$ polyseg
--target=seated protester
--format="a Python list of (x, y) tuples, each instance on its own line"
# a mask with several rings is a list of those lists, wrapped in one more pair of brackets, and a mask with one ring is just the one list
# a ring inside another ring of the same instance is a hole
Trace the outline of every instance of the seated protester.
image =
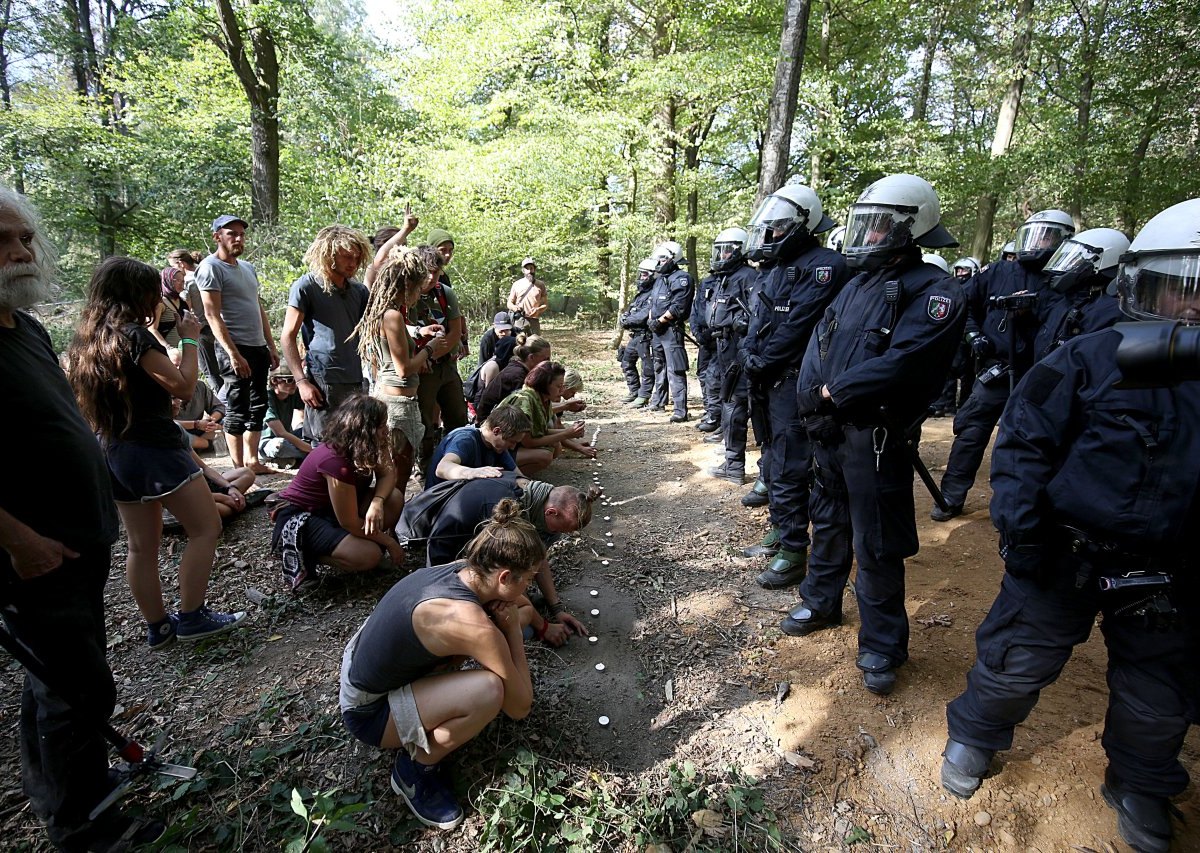
[[(449, 830), (461, 824), (463, 813), (442, 766), (445, 757), (475, 737), (502, 711), (514, 721), (526, 717), (534, 698), (522, 635), (527, 625), (544, 635), (548, 625), (529, 605), (523, 592), (546, 551), (532, 526), (521, 518), (515, 501), (503, 501), (496, 508), (491, 520), (469, 545), (465, 561), (414, 571), (391, 588), (346, 646), (341, 667), (339, 701), (343, 722), (356, 738), (374, 747), (397, 750), (391, 773), (391, 785), (423, 824)], [(463, 658), (473, 659), (479, 667), (459, 669)]]
[(531, 427), (517, 451), (516, 460), (521, 470), (530, 476), (547, 468), (561, 451), (563, 441), (581, 438), (586, 423), (580, 419), (568, 427), (557, 427), (553, 418), (552, 402), (561, 398), (565, 369), (559, 362), (544, 362), (533, 369), (526, 377), (524, 386), (507, 397), (496, 407), (511, 406), (518, 408), (528, 416)]
[[(583, 380), (579, 373), (573, 369), (568, 368), (564, 375), (561, 399), (552, 403), (555, 427), (560, 429), (564, 428), (561, 413), (568, 411), (574, 412), (581, 411), (586, 407), (586, 403), (576, 395), (583, 389)], [(597, 450), (581, 439), (567, 439), (562, 442), (562, 447), (579, 453), (589, 459), (594, 459), (597, 455)]]
[(513, 328), (510, 312), (504, 311), (495, 314), (493, 325), (480, 337), (478, 365), (482, 365), (494, 356), (498, 340), (512, 336)]
[(443, 481), (500, 477), (505, 471), (515, 471), (520, 475), (511, 452), (530, 430), (529, 419), (519, 409), (510, 406), (497, 408), (479, 427), (469, 425), (453, 430), (439, 443), (434, 452), (426, 479), (426, 488), (432, 487)]
[(478, 399), (483, 389), (487, 387), (509, 363), (515, 349), (521, 342), (521, 338), (505, 337), (497, 340), (492, 356), (475, 369), (464, 383), (464, 395), (466, 396), (469, 414), (473, 422), (478, 423), (479, 419), (475, 407), (475, 400)]
[[(221, 401), (206, 383), (198, 381), (190, 399), (182, 402), (175, 415), (176, 422), (185, 430), (188, 435), (191, 448), (197, 451), (210, 449), (213, 440), (220, 431), (220, 424), (225, 415), (226, 410), (225, 403)], [(173, 348), (167, 350), (173, 364), (179, 369), (183, 355), (179, 349)]]
[[(206, 464), (193, 448), (192, 453), (193, 461), (199, 466), (214, 500), (223, 525), (227, 525), (231, 519), (245, 510), (250, 505), (259, 505), (271, 493), (268, 489), (254, 493), (257, 499), (252, 502), (247, 500), (247, 493), (255, 480), (255, 474), (247, 467), (236, 468), (223, 473), (217, 471)], [(182, 525), (169, 510), (163, 509), (163, 532), (174, 532), (182, 529)], [(179, 413), (182, 402), (177, 398), (172, 401), (175, 412), (175, 419), (182, 433), (190, 439), (190, 435), (179, 417)]]
[(259, 453), (261, 458), (270, 461), (303, 460), (313, 449), (305, 434), (303, 423), (298, 432), (293, 431), (296, 412), (304, 412), (304, 403), (291, 369), (282, 364), (271, 375), (269, 382), (267, 411), (264, 420), (270, 433), (260, 438)]
[(517, 346), (509, 362), (500, 372), (497, 377), (486, 385), (474, 402), (477, 419), (486, 419), (497, 404), (515, 390), (521, 387), (529, 371), (541, 363), (549, 360), (551, 356), (551, 344), (545, 339), (533, 335), (527, 339), (525, 343)]
[[(555, 542), (561, 534), (580, 530), (590, 524), (593, 501), (598, 492), (586, 493), (572, 486), (557, 486), (508, 474), (499, 478), (444, 482), (419, 494), (409, 501), (396, 528), (397, 537), (410, 548), (425, 545), (427, 565), (439, 565), (458, 558), (479, 528), (505, 499), (517, 500), (524, 517), (533, 524), (547, 547)], [(537, 567), (536, 580), (552, 619), (549, 631), (543, 638), (553, 646), (562, 646), (572, 633), (587, 634), (584, 626), (562, 606), (548, 560), (543, 557)]]
[(390, 534), (403, 506), (403, 497), (397, 488), (385, 403), (362, 394), (354, 394), (328, 414), (323, 440), (304, 460), (290, 485), (279, 494), (280, 501), (273, 514), (274, 528), (271, 551), (282, 553), (285, 580), (294, 590), (311, 577), (318, 562), (349, 573), (374, 569), (386, 554), (396, 566), (403, 562), (403, 550)]

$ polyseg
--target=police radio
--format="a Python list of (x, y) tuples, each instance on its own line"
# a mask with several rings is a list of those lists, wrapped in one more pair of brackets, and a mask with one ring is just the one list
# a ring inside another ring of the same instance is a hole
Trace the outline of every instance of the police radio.
[(1123, 378), (1116, 385), (1121, 388), (1146, 388), (1170, 386), (1185, 381), (1200, 379), (1200, 326), (1190, 325), (1180, 321), (1140, 321), (1115, 324), (1114, 328), (1122, 337), (1115, 357)]

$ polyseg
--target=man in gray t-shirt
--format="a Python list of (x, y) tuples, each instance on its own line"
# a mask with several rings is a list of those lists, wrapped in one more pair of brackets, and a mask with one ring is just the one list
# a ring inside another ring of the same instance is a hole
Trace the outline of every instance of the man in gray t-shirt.
[[(369, 240), (360, 232), (342, 225), (333, 225), (320, 230), (305, 255), (310, 271), (293, 283), (289, 293), (288, 306), (281, 337), (285, 360), (298, 380), (300, 395), (304, 401), (306, 430), (316, 441), (322, 437), (324, 417), (348, 396), (363, 389), (363, 375), (357, 337), (354, 332), (366, 309), (369, 291), (353, 278), (372, 255)], [(297, 343), (298, 332), (304, 341), (306, 352), (302, 361)]]
[(238, 259), (244, 250), (247, 224), (237, 216), (223, 215), (214, 220), (212, 229), (216, 252), (203, 260), (197, 270), (196, 281), (207, 317), (217, 341), (217, 360), (225, 388), (227, 413), (224, 423), (231, 459), (235, 467), (246, 466), (256, 473), (274, 473), (258, 461), (258, 447), (267, 405), (267, 378), (269, 371), (278, 366), (279, 358), (266, 314), (259, 299), (259, 283), (252, 264)]

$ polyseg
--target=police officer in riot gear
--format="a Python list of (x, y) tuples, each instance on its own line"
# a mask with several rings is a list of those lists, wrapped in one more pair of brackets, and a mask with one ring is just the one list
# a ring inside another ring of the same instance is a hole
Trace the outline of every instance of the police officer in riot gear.
[(843, 248), (846, 230), (846, 226), (839, 226), (831, 230), (826, 240), (826, 246), (835, 251), (841, 253)]
[(1122, 232), (1109, 228), (1098, 228), (1084, 231), (1065, 241), (1043, 269), (1050, 287), (1036, 305), (1039, 325), (1035, 338), (1035, 354), (1040, 359), (1070, 338), (1107, 328), (1122, 320), (1119, 302), (1116, 298), (1115, 279), (1120, 258), (1131, 243)]
[(688, 420), (687, 401), (687, 376), (689, 360), (684, 344), (684, 323), (689, 317), (695, 289), (692, 278), (680, 265), (683, 260), (683, 249), (676, 241), (666, 241), (658, 245), (652, 253), (655, 263), (655, 280), (651, 291), (648, 320), (652, 335), (651, 343), (656, 372), (663, 371), (673, 407), (670, 423), (680, 423)]
[(1036, 313), (1010, 299), (1015, 294), (1039, 294), (1046, 282), (1041, 271), (1060, 244), (1075, 232), (1071, 216), (1061, 210), (1044, 210), (1033, 215), (1019, 228), (1015, 243), (1017, 262), (998, 262), (969, 280), (966, 288), (967, 308), (966, 342), (970, 345), (979, 372), (968, 399), (954, 418), (954, 439), (941, 485), (946, 507), (934, 506), (930, 518), (944, 522), (960, 514), (1012, 387), (1035, 361), (1033, 338), (1037, 328)]
[[(1088, 638), (1099, 612), (1108, 655), (1109, 702), (1102, 741), (1109, 762), (1101, 792), (1115, 812), (1120, 835), (1137, 851), (1168, 851), (1173, 832), (1168, 798), (1183, 791), (1189, 778), (1178, 758), (1188, 727), (1200, 714), (1200, 678), (1195, 677), (1200, 641), (1200, 577), (1195, 570), (1195, 533), (1200, 516), (1200, 381), (1183, 381), (1172, 387), (1121, 388), (1117, 354), (1122, 337), (1119, 326), (1069, 340), (1029, 370), (1005, 410), (993, 456), (991, 517), (999, 533), (1005, 571), (998, 597), (977, 633), (977, 659), (967, 676), (967, 690), (947, 706), (949, 736), (942, 768), (942, 785), (962, 798), (978, 790), (994, 752), (1011, 748), (1014, 730), (1034, 709), (1040, 691), (1055, 681), (1075, 646)], [(1145, 225), (1123, 258), (1117, 279), (1123, 313), (1135, 319), (1200, 321), (1200, 198), (1164, 210)]]
[(841, 623), (843, 592), (855, 557), (858, 565), (855, 587), (860, 616), (858, 664), (868, 690), (881, 695), (893, 691), (897, 669), (908, 657), (908, 621), (905, 609), (904, 559), (918, 552), (913, 490), (913, 467), (907, 442), (938, 390), (962, 333), (965, 309), (960, 288), (942, 269), (922, 262), (919, 246), (942, 247), (956, 243), (940, 222), (940, 202), (931, 184), (914, 175), (898, 174), (874, 182), (851, 207), (843, 251), (851, 268), (859, 271), (828, 307), (809, 341), (796, 387), (800, 411), (813, 444), (813, 487), (810, 502), (813, 536), (808, 572), (800, 588), (801, 601), (780, 624), (784, 633), (799, 637)]
[(623, 402), (631, 404), (631, 408), (643, 408), (649, 403), (654, 383), (654, 370), (650, 350), (650, 332), (648, 321), (650, 296), (654, 281), (655, 261), (651, 258), (647, 258), (639, 263), (637, 275), (637, 291), (619, 319), (621, 327), (629, 332), (629, 338), (620, 355), (620, 362), (629, 391)]
[[(940, 396), (930, 405), (929, 417), (942, 417), (954, 414), (969, 396), (974, 375), (973, 367), (974, 361), (970, 346), (964, 340), (956, 350), (947, 378)], [(974, 258), (969, 256), (958, 259), (947, 269), (959, 283), (965, 286), (970, 279), (980, 272), (980, 265)]]
[(767, 568), (755, 581), (766, 589), (780, 589), (798, 584), (804, 575), (810, 538), (808, 505), (810, 448), (796, 409), (795, 380), (813, 327), (849, 277), (843, 256), (819, 244), (818, 235), (834, 227), (815, 192), (806, 186), (790, 183), (766, 198), (751, 219), (747, 249), (749, 258), (760, 263), (761, 287), (741, 350), (743, 367), (756, 397), (766, 399), (767, 435), (764, 445), (771, 531), (758, 547), (746, 550), (747, 556), (777, 550)]
[(738, 357), (738, 350), (749, 326), (749, 307), (757, 298), (757, 271), (747, 265), (744, 252), (748, 236), (745, 230), (736, 227), (726, 229), (719, 233), (714, 241), (711, 268), (712, 291), (707, 302), (706, 324), (716, 343), (716, 355), (713, 370), (717, 383), (718, 396), (722, 401), (722, 428), (726, 455), (722, 464), (708, 471), (708, 475), (740, 484), (745, 482), (745, 454), (747, 438), (749, 388)]
[(975, 258), (967, 256), (960, 258), (951, 266), (950, 271), (953, 276), (963, 282), (978, 274), (981, 270), (980, 264)]
[(704, 433), (717, 433), (722, 427), (722, 405), (720, 399), (720, 377), (716, 371), (717, 342), (708, 323), (710, 301), (717, 284), (717, 272), (710, 268), (710, 273), (697, 284), (689, 318), (689, 323), (697, 348), (696, 368), (702, 396), (703, 415), (697, 424), (697, 429)]
[(1002, 248), (1000, 258), (997, 260), (1004, 261), (1017, 261), (1016, 250), (1016, 245), (1015, 241), (1008, 241)]

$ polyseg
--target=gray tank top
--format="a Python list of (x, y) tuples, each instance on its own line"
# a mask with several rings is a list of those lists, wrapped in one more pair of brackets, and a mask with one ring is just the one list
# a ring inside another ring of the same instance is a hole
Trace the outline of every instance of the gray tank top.
[[(381, 334), (375, 343), (380, 366), (377, 382), (385, 387), (401, 389), (417, 389), (419, 382), (419, 376), (400, 377), (393, 361), (387, 339), (386, 334)], [(405, 340), (409, 358), (414, 355), (414, 343), (405, 331)]]

